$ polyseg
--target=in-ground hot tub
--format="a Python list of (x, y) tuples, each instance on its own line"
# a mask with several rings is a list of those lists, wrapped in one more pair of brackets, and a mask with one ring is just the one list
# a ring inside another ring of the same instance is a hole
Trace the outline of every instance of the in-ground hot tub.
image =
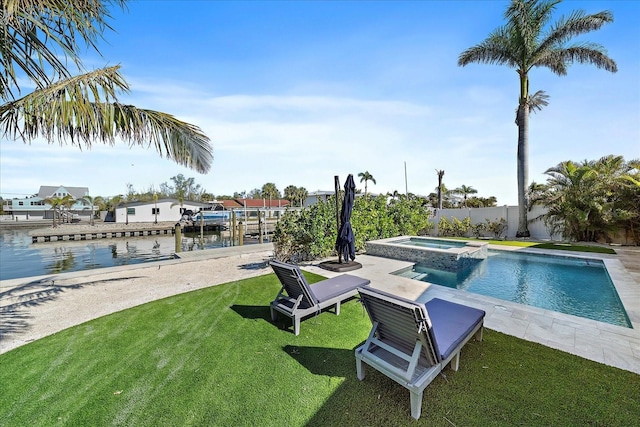
[(426, 267), (453, 272), (457, 272), (486, 258), (488, 254), (488, 242), (472, 242), (424, 237), (403, 236), (366, 242), (366, 254), (371, 255), (403, 260), (418, 263)]

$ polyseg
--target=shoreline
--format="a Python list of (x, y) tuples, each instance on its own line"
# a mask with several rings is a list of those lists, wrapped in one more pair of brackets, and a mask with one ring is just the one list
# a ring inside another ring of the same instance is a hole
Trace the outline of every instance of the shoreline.
[(4, 280), (0, 281), (0, 355), (28, 343), (100, 317), (150, 302), (199, 289), (270, 273), (268, 262), (273, 256), (273, 245), (249, 245), (228, 248), (205, 250), (176, 259), (97, 269)]

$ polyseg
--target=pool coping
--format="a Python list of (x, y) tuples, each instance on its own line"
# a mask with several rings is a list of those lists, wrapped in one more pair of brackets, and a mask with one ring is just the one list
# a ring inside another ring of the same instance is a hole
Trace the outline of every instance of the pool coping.
[[(640, 374), (640, 285), (616, 256), (596, 253), (569, 253), (565, 251), (491, 245), (489, 249), (526, 252), (577, 258), (599, 259), (603, 260), (633, 327), (629, 328), (544, 309), (511, 302), (403, 277), (391, 273), (411, 266), (415, 263), (371, 255), (358, 255), (357, 260), (363, 267), (350, 273), (371, 280), (371, 286), (411, 299), (425, 302), (435, 297), (479, 308), (486, 312), (485, 324), (487, 328), (573, 354), (597, 362)], [(304, 268), (326, 276), (332, 276), (329, 272), (318, 267), (315, 262)]]

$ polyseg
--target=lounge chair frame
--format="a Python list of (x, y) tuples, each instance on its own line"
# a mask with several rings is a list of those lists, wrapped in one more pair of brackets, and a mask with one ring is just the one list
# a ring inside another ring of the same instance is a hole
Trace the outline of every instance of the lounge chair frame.
[(335, 307), (335, 314), (339, 316), (341, 302), (358, 295), (358, 289), (368, 285), (371, 281), (349, 274), (344, 274), (309, 285), (298, 266), (274, 260), (270, 264), (280, 281), (282, 286), (277, 296), (270, 304), (271, 321), (277, 321), (277, 313), (280, 313), (292, 319), (294, 334), (299, 336), (301, 320), (307, 316), (320, 314), (326, 308)]
[[(372, 288), (359, 290), (360, 297), (372, 321), (373, 325), (367, 340), (355, 350), (357, 378), (362, 381), (365, 377), (365, 364), (372, 367), (409, 390), (410, 394), (411, 416), (418, 420), (421, 414), (423, 391), (449, 363), (453, 371), (458, 371), (460, 350), (474, 335), (478, 341), (482, 341), (484, 311), (441, 300), (434, 300), (437, 304), (450, 310), (452, 316), (456, 316), (456, 310), (462, 310), (474, 317), (463, 327), (464, 331), (453, 344), (451, 349), (447, 348), (444, 355), (439, 349), (435, 331), (443, 325), (433, 324), (427, 310), (427, 305), (400, 298)], [(433, 320), (441, 322), (441, 318)]]

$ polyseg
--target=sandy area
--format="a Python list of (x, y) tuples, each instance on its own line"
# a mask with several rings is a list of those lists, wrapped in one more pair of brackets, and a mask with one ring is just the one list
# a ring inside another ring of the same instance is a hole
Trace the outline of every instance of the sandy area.
[(67, 328), (105, 315), (169, 296), (236, 280), (265, 274), (271, 271), (267, 263), (273, 253), (272, 245), (252, 245), (239, 247), (209, 250), (191, 258), (150, 263), (124, 267), (116, 267), (61, 274), (0, 281), (0, 354), (35, 340), (55, 333)]

